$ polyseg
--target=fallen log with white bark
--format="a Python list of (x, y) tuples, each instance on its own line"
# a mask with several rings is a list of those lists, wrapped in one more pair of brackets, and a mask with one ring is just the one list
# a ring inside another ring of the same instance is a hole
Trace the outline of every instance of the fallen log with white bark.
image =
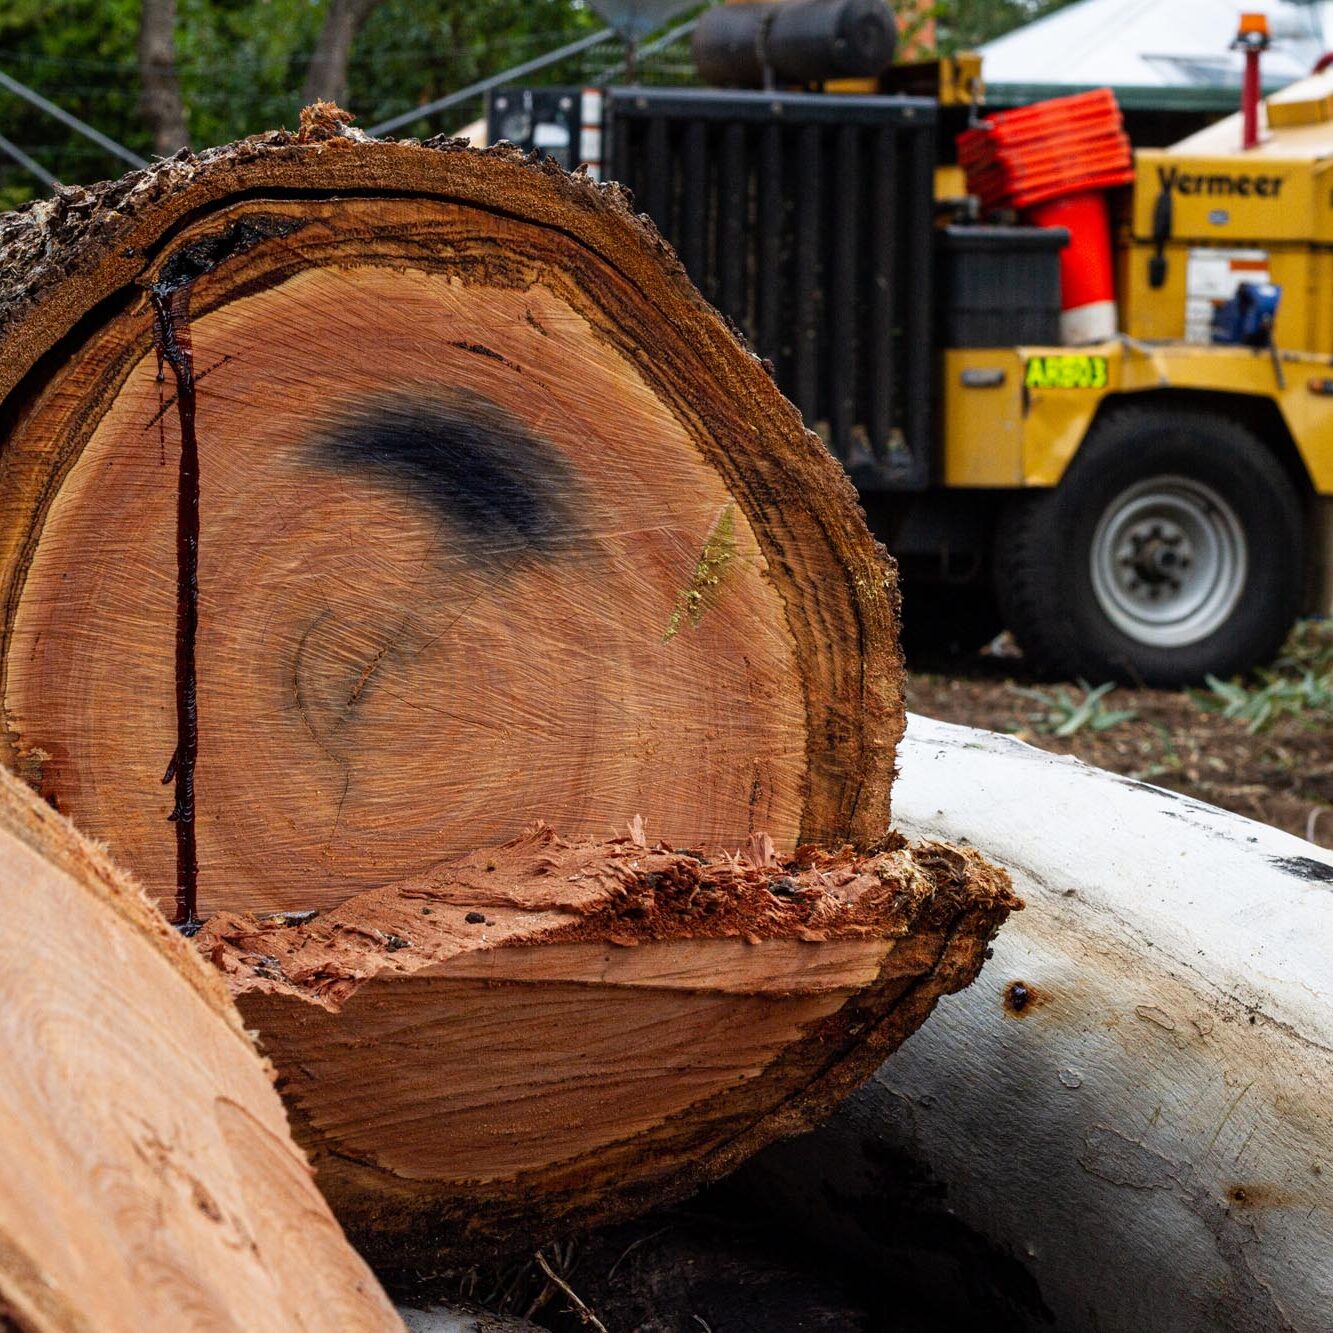
[(1037, 751), (1009, 738), (912, 717), (894, 790), (898, 826), (913, 835), (974, 842), (1009, 870), (1028, 907), (999, 936), (984, 981), (942, 1003), (935, 1017), (820, 1132), (769, 1153), (755, 1178), (771, 1205), (784, 1198), (799, 1226), (889, 1271), (903, 1302), (919, 1299), (942, 1321), (1010, 1329), (1058, 1328), (1073, 1333), (1326, 1332), (1333, 1310), (1333, 854), (1291, 836), (1182, 796)]

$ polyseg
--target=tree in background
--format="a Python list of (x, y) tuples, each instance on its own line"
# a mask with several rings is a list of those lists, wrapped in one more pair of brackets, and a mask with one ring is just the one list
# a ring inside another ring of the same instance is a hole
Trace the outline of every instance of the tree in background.
[(330, 0), (325, 20), (319, 34), (303, 86), (302, 97), (307, 104), (319, 100), (329, 100), (342, 104), (348, 100), (348, 64), (355, 39), (380, 0)]
[(140, 91), (139, 110), (152, 136), (154, 152), (163, 156), (170, 155), (189, 141), (185, 110), (176, 69), (175, 40), (176, 0), (142, 0), (137, 53), (139, 65)]

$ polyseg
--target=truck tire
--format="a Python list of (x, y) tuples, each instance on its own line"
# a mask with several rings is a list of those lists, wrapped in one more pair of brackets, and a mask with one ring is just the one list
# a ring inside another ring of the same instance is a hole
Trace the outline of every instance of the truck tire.
[(1096, 424), (1057, 489), (1016, 497), (1006, 506), (997, 529), (995, 563), (998, 599), (1009, 629), (1039, 668), (1096, 682), (1112, 678), (1151, 686), (1173, 686), (1249, 670), (1275, 656), (1300, 609), (1304, 557), (1304, 511), (1296, 487), (1262, 440), (1247, 428), (1217, 413), (1179, 408), (1123, 408)]

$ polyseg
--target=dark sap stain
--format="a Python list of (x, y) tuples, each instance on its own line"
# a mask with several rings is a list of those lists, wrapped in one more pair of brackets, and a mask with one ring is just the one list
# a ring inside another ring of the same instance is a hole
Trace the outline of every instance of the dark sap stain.
[(196, 667), (196, 646), (199, 616), (200, 466), (196, 426), (196, 381), (189, 325), (189, 286), (174, 289), (156, 286), (150, 291), (156, 320), (155, 337), (160, 358), (171, 367), (177, 386), (176, 396), (180, 435), (179, 479), (177, 489), (177, 604), (175, 658), (177, 742), (161, 782), (165, 785), (175, 782), (175, 801), (169, 819), (175, 826), (177, 862), (175, 925), (188, 936), (198, 932), (198, 865), (195, 830), (195, 773), (199, 736)]
[(1271, 857), (1269, 862), (1278, 869), (1305, 881), (1312, 883), (1333, 884), (1333, 865), (1302, 856)]
[(460, 552), (480, 563), (508, 554), (517, 559), (549, 558), (581, 548), (585, 543), (579, 478), (557, 447), (497, 404), (468, 390), (426, 395), (414, 390), (380, 394), (346, 406), (314, 442), (315, 462), (394, 489), (429, 506), (461, 535)]
[[(167, 258), (149, 292), (154, 318), (154, 340), (158, 361), (157, 384), (164, 383), (164, 367), (169, 365), (176, 383), (175, 405), (179, 422), (180, 444), (176, 529), (177, 597), (175, 664), (177, 741), (161, 783), (176, 784), (170, 822), (174, 823), (177, 858), (175, 925), (188, 937), (198, 931), (198, 862), (195, 829), (196, 801), (195, 772), (199, 743), (199, 726), (196, 652), (199, 620), (200, 458), (196, 426), (198, 376), (195, 371), (190, 322), (191, 287), (198, 278), (271, 237), (288, 235), (304, 224), (299, 220), (261, 216), (240, 220), (221, 231), (178, 249)], [(160, 437), (161, 461), (165, 464), (165, 427)], [(163, 419), (169, 404), (162, 402), (157, 420)]]
[(1004, 990), (1003, 1005), (1006, 1011), (1016, 1016), (1024, 1015), (1044, 1003), (1047, 996), (1036, 987), (1022, 980), (1014, 980)]
[(453, 341), (450, 345), (473, 354), (485, 357), (504, 365), (520, 374), (523, 374), (522, 368), (501, 354), (482, 344), (465, 341)]
[(188, 286), (223, 263), (246, 252), (265, 240), (291, 234), (305, 225), (301, 219), (259, 215), (255, 215), (238, 221), (218, 233), (200, 239), (175, 251), (161, 267), (154, 291), (168, 295)]

